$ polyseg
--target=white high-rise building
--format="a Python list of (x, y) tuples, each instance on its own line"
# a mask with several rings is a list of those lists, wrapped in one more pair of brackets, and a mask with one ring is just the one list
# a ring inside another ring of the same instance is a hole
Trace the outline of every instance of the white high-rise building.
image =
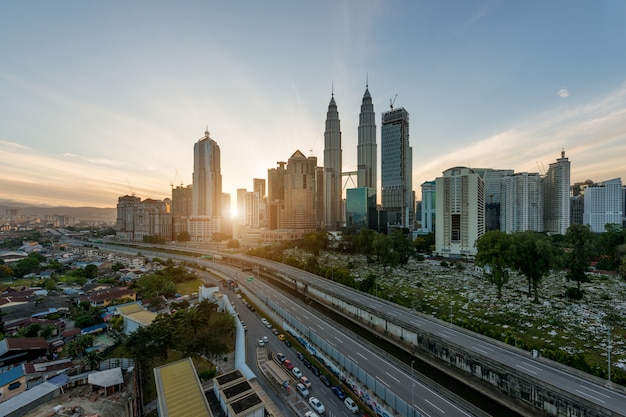
[(375, 113), (371, 95), (366, 84), (366, 89), (362, 100), (361, 109), (359, 116), (357, 154), (357, 186), (377, 189), (377, 151), (376, 134)]
[(545, 231), (552, 234), (565, 234), (570, 225), (570, 163), (563, 150), (561, 153), (561, 158), (550, 164), (544, 178), (544, 223)]
[(324, 136), (324, 206), (324, 227), (328, 230), (336, 230), (341, 226), (342, 218), (342, 160), (341, 137), (340, 122), (336, 103), (332, 94), (327, 113)]
[(507, 233), (521, 232), (529, 230), (539, 232), (543, 232), (544, 228), (543, 221), (543, 178), (537, 173), (528, 173), (525, 172), (503, 177), (501, 181), (500, 229)]
[(605, 224), (616, 224), (622, 226), (624, 203), (623, 199), (624, 195), (621, 178), (617, 178), (598, 183), (591, 186), (587, 187), (584, 193), (584, 203), (583, 224), (590, 226), (592, 232), (600, 233), (605, 231)]
[(244, 224), (251, 228), (260, 228), (260, 221), (260, 195), (258, 191), (254, 191), (246, 193), (245, 214), (245, 220)]
[(436, 178), (436, 216), (435, 239), (436, 253), (441, 256), (448, 257), (473, 256), (477, 253), (475, 243), (485, 232), (485, 196), (484, 183), (480, 175), (476, 173), (471, 169), (466, 167), (454, 167), (443, 172), (443, 177)]
[(421, 184), (421, 228), (420, 232), (425, 234), (435, 232), (436, 212), (436, 181), (427, 181)]

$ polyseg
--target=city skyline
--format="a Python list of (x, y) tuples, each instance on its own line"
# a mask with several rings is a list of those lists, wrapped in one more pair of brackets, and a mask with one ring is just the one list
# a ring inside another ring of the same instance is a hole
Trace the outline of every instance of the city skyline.
[(324, 2), (313, 5), (185, 2), (181, 5), (158, 2), (125, 4), (121, 2), (96, 3), (37, 1), (4, 5), (0, 27), (5, 54), (0, 58), (0, 109), (4, 117), (0, 127), (0, 199), (34, 204), (114, 207), (119, 196), (134, 193), (143, 199), (171, 197), (171, 186), (192, 184), (193, 145), (206, 129), (221, 149), (223, 190), (235, 197), (237, 188), (251, 189), (254, 178), (267, 178), (267, 170), (299, 150), (323, 166), (324, 124), (329, 97), (333, 92), (341, 121), (343, 171), (356, 171), (359, 112), (366, 84), (372, 97), (379, 139), (382, 114), (393, 100), (411, 114), (410, 143), (413, 149), (413, 188), (419, 200), (421, 183), (434, 180), (451, 167), (462, 166), (544, 173), (564, 148), (572, 164), (571, 183), (592, 179), (598, 182), (626, 176), (622, 157), (626, 150), (626, 55), (619, 53), (626, 40), (626, 5), (621, 2), (586, 3), (556, 2), (531, 4), (510, 2)]

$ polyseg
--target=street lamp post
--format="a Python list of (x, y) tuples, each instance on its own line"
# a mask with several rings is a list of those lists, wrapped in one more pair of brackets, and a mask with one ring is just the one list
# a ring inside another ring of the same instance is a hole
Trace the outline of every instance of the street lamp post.
[(410, 416), (413, 417), (414, 413), (414, 372), (414, 360), (411, 360), (411, 405), (410, 403), (411, 412)]
[(607, 357), (608, 363), (607, 363), (609, 370), (609, 382), (611, 382), (611, 329), (608, 329), (609, 341), (608, 345), (606, 346), (607, 352)]

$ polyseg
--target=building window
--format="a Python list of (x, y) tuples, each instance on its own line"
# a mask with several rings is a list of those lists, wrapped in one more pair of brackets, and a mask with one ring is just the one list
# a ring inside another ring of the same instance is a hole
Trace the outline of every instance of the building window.
[(458, 214), (452, 214), (451, 217), (451, 241), (460, 241), (461, 239), (461, 216)]

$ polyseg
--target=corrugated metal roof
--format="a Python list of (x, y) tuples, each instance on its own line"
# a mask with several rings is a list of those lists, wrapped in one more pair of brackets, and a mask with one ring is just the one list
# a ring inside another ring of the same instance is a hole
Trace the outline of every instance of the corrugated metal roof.
[(203, 416), (212, 417), (209, 406), (201, 386), (192, 362), (190, 358), (186, 358), (154, 369), (158, 396), (158, 400), (160, 411), (159, 415), (163, 417), (172, 417)]

